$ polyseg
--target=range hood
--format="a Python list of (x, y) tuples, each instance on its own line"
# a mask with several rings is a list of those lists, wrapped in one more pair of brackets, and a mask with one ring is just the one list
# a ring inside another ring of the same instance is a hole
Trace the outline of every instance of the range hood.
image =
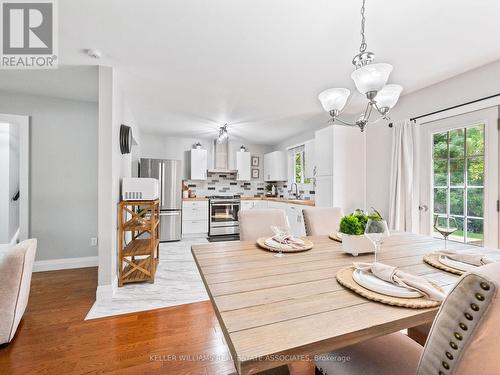
[(214, 140), (214, 169), (208, 169), (208, 173), (217, 173), (236, 174), (238, 170), (229, 170), (229, 142), (227, 138), (221, 142)]

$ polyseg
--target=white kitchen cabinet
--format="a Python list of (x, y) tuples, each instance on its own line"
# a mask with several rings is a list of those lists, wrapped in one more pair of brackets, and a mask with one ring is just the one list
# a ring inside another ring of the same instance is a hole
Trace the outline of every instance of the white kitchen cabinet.
[(250, 200), (241, 200), (240, 210), (242, 211), (252, 209), (254, 208), (254, 202), (256, 201)]
[(273, 209), (281, 209), (285, 211), (286, 211), (287, 207), (287, 203), (281, 202), (271, 201), (267, 201), (268, 204), (268, 208)]
[(287, 215), (290, 227), (290, 232), (295, 236), (305, 236), (305, 228), (303, 218), (303, 212), (304, 206), (300, 205), (288, 204), (287, 207)]
[(315, 161), (316, 171), (317, 176), (333, 175), (333, 159), (334, 137), (334, 130), (332, 125), (328, 127), (315, 132), (315, 153), (317, 157)]
[(207, 235), (208, 231), (208, 201), (183, 201), (182, 208), (182, 231), (183, 235)]
[(251, 157), (250, 152), (244, 152), (240, 151), (236, 153), (236, 157), (237, 181), (251, 181)]
[(356, 127), (346, 127), (333, 125), (315, 132), (315, 152), (316, 156), (315, 197), (316, 207), (340, 207), (347, 213), (359, 208), (364, 209), (366, 204), (365, 163), (365, 133), (361, 133)]
[(208, 158), (207, 150), (203, 149), (191, 149), (190, 154), (191, 152), (191, 180), (207, 180)]
[(286, 166), (287, 162), (286, 157), (286, 153), (282, 151), (273, 151), (275, 152), (268, 153), (264, 155), (264, 181), (287, 181), (287, 170)]
[(315, 168), (316, 164), (315, 153), (315, 139), (305, 142), (304, 147), (304, 177), (307, 178), (311, 178), (315, 177)]
[(255, 199), (253, 208), (261, 209), (265, 209), (269, 208), (268, 201), (264, 200), (256, 200)]

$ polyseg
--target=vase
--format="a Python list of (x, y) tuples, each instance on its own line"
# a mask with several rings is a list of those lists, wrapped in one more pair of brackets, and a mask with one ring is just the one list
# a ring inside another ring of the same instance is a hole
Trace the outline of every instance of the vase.
[(365, 235), (350, 235), (342, 233), (342, 248), (345, 253), (352, 254), (353, 256), (357, 256), (360, 254), (368, 253), (372, 253), (376, 250), (373, 244)]

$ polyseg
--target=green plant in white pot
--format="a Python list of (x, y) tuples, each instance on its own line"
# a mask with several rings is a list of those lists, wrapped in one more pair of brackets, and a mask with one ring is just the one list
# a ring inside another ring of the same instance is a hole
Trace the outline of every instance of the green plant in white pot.
[(368, 214), (358, 208), (356, 211), (349, 215), (344, 216), (341, 220), (340, 225), (340, 231), (342, 234), (342, 248), (344, 252), (351, 254), (355, 256), (366, 253), (371, 253), (375, 251), (374, 244), (364, 235), (366, 224), (369, 219), (382, 219), (382, 217), (378, 211), (374, 209), (372, 214)]

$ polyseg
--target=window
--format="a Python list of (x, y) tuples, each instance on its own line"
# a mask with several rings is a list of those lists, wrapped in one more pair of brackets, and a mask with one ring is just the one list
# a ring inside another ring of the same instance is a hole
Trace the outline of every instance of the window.
[(447, 215), (455, 217), (459, 229), (451, 235), (450, 239), (477, 245), (482, 245), (484, 240), (484, 124), (472, 127), (462, 128), (434, 134), (433, 139), (433, 172), (434, 218), (438, 215)]
[(305, 155), (304, 146), (300, 146), (289, 150), (289, 157), (291, 168), (291, 172), (290, 176), (294, 176), (289, 180), (298, 184), (307, 184), (311, 183), (311, 179), (304, 176), (305, 166)]

